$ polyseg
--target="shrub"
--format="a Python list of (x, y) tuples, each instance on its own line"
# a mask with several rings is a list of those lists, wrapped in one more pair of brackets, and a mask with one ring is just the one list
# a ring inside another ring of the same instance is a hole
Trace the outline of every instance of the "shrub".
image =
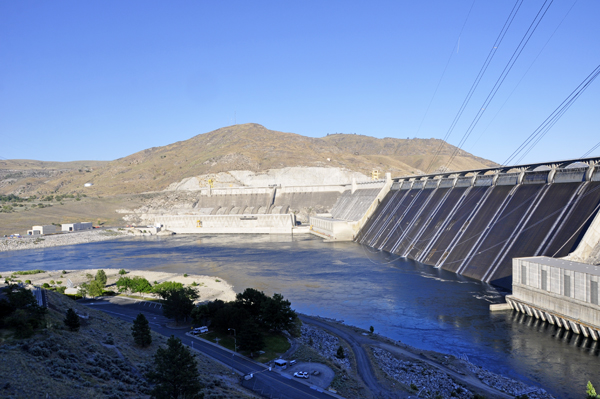
[(61, 285), (62, 283), (62, 281), (56, 281), (57, 286), (58, 285)]
[(50, 284), (53, 285), (55, 285), (56, 284), (54, 280), (50, 280)]
[(67, 327), (70, 331), (78, 331), (80, 327), (80, 322), (79, 317), (72, 308), (69, 308), (67, 312), (66, 317), (64, 320), (64, 322)]
[(118, 273), (120, 275), (124, 275), (128, 273), (124, 270), (126, 269), (120, 269)]
[(43, 283), (42, 287), (47, 289), (51, 287), (50, 286), (48, 283)]
[(342, 346), (340, 345), (338, 348), (336, 355), (337, 358), (342, 359), (345, 357), (344, 350)]
[(188, 277), (188, 275), (189, 274), (185, 273), (184, 272), (183, 277)]
[(27, 279), (29, 280), (25, 280), (25, 283), (28, 284), (32, 284), (31, 280)]

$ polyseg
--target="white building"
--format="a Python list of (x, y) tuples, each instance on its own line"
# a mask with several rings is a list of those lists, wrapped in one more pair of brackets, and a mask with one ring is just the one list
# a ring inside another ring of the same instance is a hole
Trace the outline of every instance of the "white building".
[(93, 224), (90, 222), (82, 222), (80, 223), (76, 223), (62, 224), (62, 231), (65, 232), (88, 230), (93, 229)]
[(600, 339), (600, 313), (599, 296), (600, 266), (591, 265), (562, 259), (543, 257), (513, 258), (513, 293), (505, 298), (513, 309), (543, 320), (587, 337), (591, 336), (594, 340)]
[(52, 234), (56, 233), (56, 227), (53, 225), (45, 225), (43, 226), (33, 226), (31, 230), (28, 230), (27, 234), (30, 235), (37, 235)]

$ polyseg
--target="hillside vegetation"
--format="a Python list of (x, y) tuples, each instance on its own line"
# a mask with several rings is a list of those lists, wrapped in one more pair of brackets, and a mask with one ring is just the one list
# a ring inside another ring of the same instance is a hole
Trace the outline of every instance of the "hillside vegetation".
[[(386, 172), (391, 172), (393, 177), (423, 173), (441, 144), (441, 155), (433, 165), (433, 170), (444, 165), (456, 148), (438, 139), (401, 139), (389, 138), (379, 139), (362, 135), (336, 134), (320, 138), (310, 138), (298, 134), (273, 131), (257, 124), (244, 124), (226, 127), (166, 146), (150, 148), (111, 162), (82, 161), (73, 163), (47, 163), (36, 161), (0, 161), (0, 194), (12, 193), (22, 195), (83, 192), (94, 195), (130, 194), (163, 190), (171, 184), (189, 177), (235, 170), (247, 170), (256, 172), (287, 167), (339, 167), (369, 175), (373, 168)], [(458, 155), (450, 165), (451, 171), (495, 166), (492, 162), (459, 150)], [(92, 187), (83, 188), (85, 183), (93, 183)]]

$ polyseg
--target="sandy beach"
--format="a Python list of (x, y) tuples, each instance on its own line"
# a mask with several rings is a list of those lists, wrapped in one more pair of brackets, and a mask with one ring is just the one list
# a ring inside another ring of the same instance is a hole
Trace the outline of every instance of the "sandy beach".
[[(195, 275), (191, 274), (186, 276), (180, 273), (155, 272), (151, 271), (136, 270), (128, 271), (126, 276), (131, 278), (137, 276), (146, 278), (152, 285), (167, 281), (179, 282), (187, 286), (195, 288), (199, 295), (198, 302), (212, 301), (218, 299), (225, 301), (231, 301), (235, 300), (235, 293), (232, 286), (222, 279), (203, 275)], [(57, 270), (34, 274), (22, 275), (14, 275), (13, 279), (24, 281), (30, 280), (32, 285), (41, 286), (45, 283), (55, 287), (62, 286), (68, 287), (69, 279), (73, 284), (76, 287), (93, 279), (99, 269), (84, 269), (82, 270), (64, 270), (66, 273)], [(106, 274), (108, 279), (105, 289), (117, 292), (116, 281), (120, 278), (119, 269), (102, 269)], [(12, 271), (1, 273), (3, 279), (13, 276), (16, 271)], [(144, 296), (150, 298), (155, 297), (151, 294), (144, 294)], [(193, 283), (198, 284), (193, 287)]]

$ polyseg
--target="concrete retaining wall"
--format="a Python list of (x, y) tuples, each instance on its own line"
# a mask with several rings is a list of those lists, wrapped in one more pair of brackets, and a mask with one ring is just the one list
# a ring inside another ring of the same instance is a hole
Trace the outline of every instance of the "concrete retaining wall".
[(201, 233), (228, 234), (291, 234), (295, 223), (293, 215), (287, 214), (279, 214), (275, 215), (156, 215), (153, 222), (162, 224), (164, 229), (180, 234)]

